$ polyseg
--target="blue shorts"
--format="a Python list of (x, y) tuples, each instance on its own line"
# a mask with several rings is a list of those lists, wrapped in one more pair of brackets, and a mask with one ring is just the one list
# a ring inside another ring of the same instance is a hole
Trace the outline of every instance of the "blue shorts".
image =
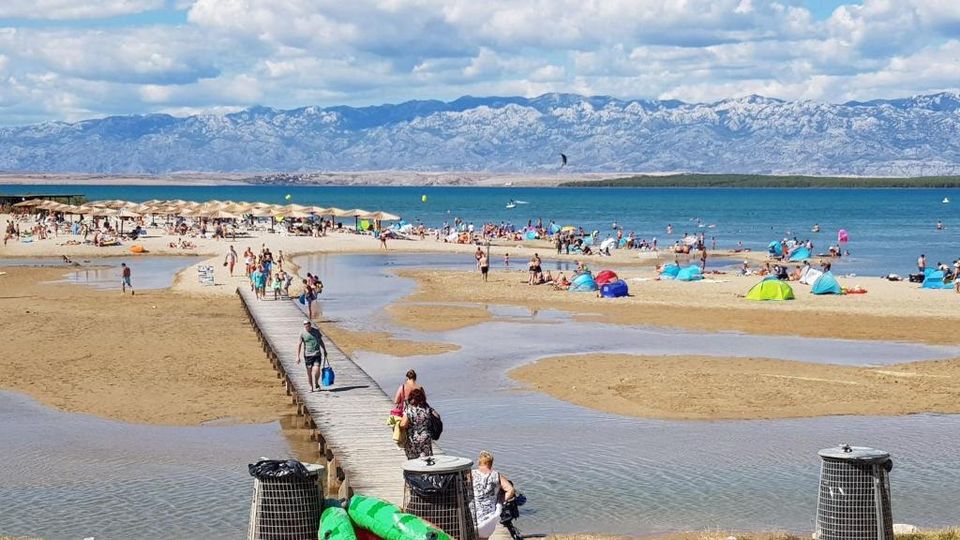
[(123, 277), (122, 278), (122, 285), (124, 285), (128, 287), (132, 287), (131, 280), (131, 278), (127, 276)]

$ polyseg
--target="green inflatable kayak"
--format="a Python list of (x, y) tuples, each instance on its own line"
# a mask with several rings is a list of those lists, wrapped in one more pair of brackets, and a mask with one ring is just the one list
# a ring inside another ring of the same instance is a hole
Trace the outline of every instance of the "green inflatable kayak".
[(349, 504), (348, 513), (354, 524), (373, 533), (384, 540), (450, 540), (449, 536), (444, 532), (430, 525), (419, 517), (409, 514), (403, 513), (399, 507), (377, 498), (354, 495), (351, 499)]
[(320, 527), (318, 533), (318, 540), (356, 540), (356, 535), (350, 517), (345, 509), (338, 507), (329, 507), (324, 510), (321, 516)]

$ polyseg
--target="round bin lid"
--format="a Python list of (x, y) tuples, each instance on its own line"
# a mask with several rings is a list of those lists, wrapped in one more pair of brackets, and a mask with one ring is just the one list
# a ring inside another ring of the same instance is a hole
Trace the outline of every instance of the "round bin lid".
[(447, 473), (468, 470), (473, 466), (473, 461), (469, 459), (460, 457), (444, 455), (438, 455), (427, 458), (418, 458), (409, 460), (404, 463), (403, 468), (405, 471), (422, 473)]
[(820, 457), (826, 459), (855, 461), (874, 462), (882, 462), (890, 459), (890, 454), (887, 452), (867, 447), (863, 447), (846, 445), (824, 449), (818, 452)]

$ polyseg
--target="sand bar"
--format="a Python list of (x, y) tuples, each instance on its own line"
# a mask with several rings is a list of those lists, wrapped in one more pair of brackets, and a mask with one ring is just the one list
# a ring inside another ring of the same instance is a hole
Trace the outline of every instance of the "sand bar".
[(582, 406), (621, 415), (678, 420), (752, 419), (792, 418), (837, 415), (875, 415), (886, 416), (922, 413), (960, 414), (960, 359), (920, 362), (873, 368), (851, 367), (759, 358), (732, 358), (693, 356), (643, 356), (604, 354), (547, 358), (512, 370), (510, 376), (531, 388)]

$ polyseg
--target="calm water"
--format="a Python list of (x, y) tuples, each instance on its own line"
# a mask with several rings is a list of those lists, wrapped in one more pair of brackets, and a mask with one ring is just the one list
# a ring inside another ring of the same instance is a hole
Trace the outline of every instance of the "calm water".
[(457, 352), (434, 356), (402, 358), (360, 352), (354, 357), (386, 390), (396, 388), (408, 368), (415, 368), (446, 423), (442, 443), (446, 452), (473, 457), (482, 448), (495, 452), (499, 468), (514, 477), (530, 499), (522, 520), (529, 532), (601, 532), (619, 534), (653, 534), (672, 531), (709, 529), (734, 530), (786, 529), (806, 534), (813, 530), (819, 467), (818, 449), (849, 442), (890, 450), (896, 461), (892, 476), (895, 520), (930, 527), (954, 525), (960, 510), (960, 415), (920, 415), (888, 418), (842, 417), (765, 421), (678, 422), (632, 418), (592, 411), (518, 388), (505, 374), (508, 369), (546, 355), (586, 353), (596, 351), (671, 354), (749, 355), (852, 365), (881, 364), (958, 355), (958, 349), (877, 342), (744, 335), (732, 333), (699, 334), (662, 329), (573, 322), (563, 313), (493, 308), (514, 319), (436, 334), (397, 329), (381, 313), (384, 306), (413, 289), (410, 280), (390, 276), (389, 269), (417, 265), (469, 267), (472, 261), (443, 256), (358, 255), (300, 257), (303, 271), (319, 272), (326, 285), (321, 301), (324, 317), (357, 330), (389, 330), (404, 338), (450, 342), (462, 346)]
[[(919, 253), (926, 253), (930, 262), (960, 258), (957, 233), (960, 229), (960, 189), (670, 189), (399, 187), (176, 186), (0, 186), (0, 193), (81, 193), (92, 199), (124, 199), (139, 201), (154, 199), (219, 200), (241, 200), (387, 210), (403, 216), (405, 220), (435, 226), (459, 216), (468, 222), (503, 221), (524, 226), (529, 219), (581, 226), (606, 234), (614, 220), (643, 239), (657, 237), (661, 244), (674, 242), (683, 233), (705, 232), (708, 238), (715, 236), (720, 249), (730, 249), (740, 241), (753, 250), (763, 250), (770, 241), (785, 236), (812, 237), (816, 252), (823, 252), (836, 238), (836, 231), (841, 228), (849, 230), (851, 258), (834, 265), (835, 272), (875, 275), (910, 272)], [(508, 211), (505, 206), (510, 199), (530, 202)], [(692, 218), (700, 218), (705, 225), (713, 224), (717, 227), (698, 229)], [(820, 223), (822, 234), (809, 233), (814, 223)], [(942, 220), (948, 229), (937, 232), (935, 221)], [(673, 224), (674, 235), (665, 235), (666, 224)], [(957, 202), (949, 204), (940, 203), (945, 196)], [(427, 203), (421, 202), (421, 195), (427, 195)]]
[(278, 422), (256, 425), (180, 427), (127, 424), (86, 415), (58, 412), (17, 393), (0, 392), (0, 523), (0, 536), (6, 535), (66, 539), (93, 537), (100, 539), (237, 539), (246, 535), (253, 483), (246, 466), (262, 457), (291, 458), (295, 453)]

